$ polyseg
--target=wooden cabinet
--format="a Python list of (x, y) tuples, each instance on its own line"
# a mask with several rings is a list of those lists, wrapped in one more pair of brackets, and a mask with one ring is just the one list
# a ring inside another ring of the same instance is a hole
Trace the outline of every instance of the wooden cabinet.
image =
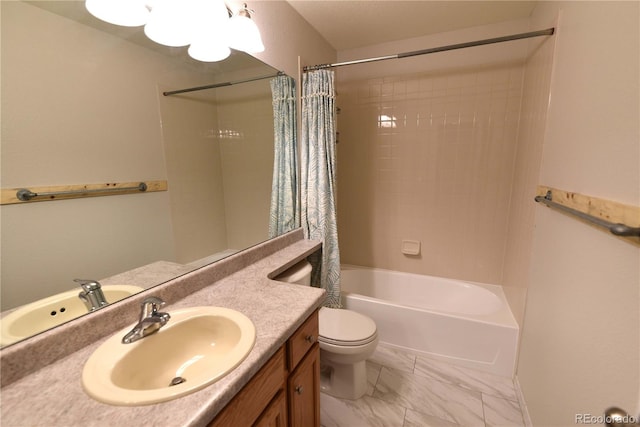
[(274, 427), (320, 427), (320, 376), (318, 334), (318, 312), (316, 311), (306, 320), (277, 352), (217, 416), (207, 427), (241, 427), (245, 426)]
[(320, 382), (319, 344), (315, 344), (288, 379), (289, 426), (294, 427), (320, 426), (320, 408), (319, 404)]
[(289, 376), (287, 380), (289, 427), (320, 427), (320, 405), (319, 401), (320, 393), (320, 369), (318, 336), (319, 332), (318, 313), (314, 312), (287, 342), (287, 348)]
[[(280, 391), (284, 393), (286, 384), (285, 380), (287, 373), (285, 363), (285, 350), (281, 347), (278, 351), (216, 417), (207, 427), (252, 426), (260, 418)], [(284, 416), (286, 417), (286, 410)]]
[(281, 390), (264, 411), (254, 425), (256, 427), (288, 427), (288, 421), (287, 414), (288, 416), (286, 394), (284, 390)]

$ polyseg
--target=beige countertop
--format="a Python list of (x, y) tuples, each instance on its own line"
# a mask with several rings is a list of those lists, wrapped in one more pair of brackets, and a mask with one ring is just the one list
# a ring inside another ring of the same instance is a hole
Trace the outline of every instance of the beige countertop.
[[(178, 308), (209, 305), (225, 307), (240, 311), (254, 322), (257, 334), (255, 345), (245, 360), (231, 373), (215, 383), (195, 393), (167, 402), (145, 406), (126, 407), (103, 404), (89, 397), (82, 389), (81, 378), (84, 363), (96, 348), (117, 330), (122, 328), (118, 325), (106, 335), (51, 363), (5, 386), (0, 390), (1, 414), (0, 420), (3, 427), (26, 426), (163, 426), (206, 426), (302, 323), (324, 301), (324, 290), (278, 282), (270, 279), (318, 249), (320, 243), (298, 239), (284, 248), (268, 249), (268, 243), (233, 256), (228, 260), (213, 264), (145, 292), (142, 297), (156, 294), (168, 302), (163, 311), (170, 312)], [(68, 340), (63, 334), (56, 341), (54, 332), (50, 332), (46, 342), (32, 348), (30, 353), (40, 354), (55, 346), (64, 346)], [(125, 308), (131, 312), (130, 319), (136, 319), (139, 302), (135, 301)], [(201, 288), (181, 298), (174, 297), (191, 286)], [(20, 364), (12, 360), (7, 372)], [(109, 313), (104, 308), (107, 323)], [(83, 326), (79, 321), (75, 331)], [(111, 315), (119, 314), (113, 309)]]

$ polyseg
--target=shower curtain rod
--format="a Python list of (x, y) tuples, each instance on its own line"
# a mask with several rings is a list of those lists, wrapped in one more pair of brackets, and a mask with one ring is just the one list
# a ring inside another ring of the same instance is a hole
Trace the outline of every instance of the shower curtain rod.
[(392, 59), (398, 59), (440, 52), (465, 48), (522, 39), (543, 36), (554, 35), (555, 28), (548, 28), (548, 29), (499, 37), (450, 45), (390, 55), (379, 57), (369, 58), (330, 64), (322, 64), (311, 66), (305, 66), (303, 69), (304, 72), (336, 67), (359, 64), (385, 60)]
[(189, 88), (171, 91), (162, 92), (164, 96), (168, 96), (183, 93), (211, 89), (239, 84), (277, 77), (286, 74), (282, 71), (280, 71), (274, 75), (269, 75), (252, 78), (243, 80), (224, 82), (208, 85)]

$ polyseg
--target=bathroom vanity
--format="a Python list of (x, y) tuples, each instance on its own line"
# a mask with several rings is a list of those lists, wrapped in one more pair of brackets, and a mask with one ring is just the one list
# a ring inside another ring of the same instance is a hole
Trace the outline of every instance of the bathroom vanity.
[[(301, 230), (296, 230), (120, 302), (102, 309), (101, 313), (74, 320), (57, 328), (3, 349), (0, 353), (2, 368), (2, 391), (1, 421), (3, 426), (50, 426), (130, 426), (149, 425), (202, 427), (231, 425), (310, 426), (319, 425), (319, 359), (317, 311), (326, 294), (320, 289), (283, 283), (270, 279), (319, 249), (321, 243), (304, 240)], [(81, 379), (83, 367), (90, 356), (114, 333), (136, 322), (141, 301), (147, 296), (157, 296), (167, 302), (164, 311), (201, 306), (219, 306), (239, 311), (252, 320), (256, 330), (256, 342), (245, 360), (227, 375), (207, 387), (174, 400), (143, 406), (119, 406), (105, 404), (91, 398), (84, 392)]]
[(252, 379), (207, 427), (241, 426), (246, 425), (284, 427), (288, 425), (292, 427), (320, 427), (319, 377), (320, 373), (318, 335), (318, 313), (316, 310)]

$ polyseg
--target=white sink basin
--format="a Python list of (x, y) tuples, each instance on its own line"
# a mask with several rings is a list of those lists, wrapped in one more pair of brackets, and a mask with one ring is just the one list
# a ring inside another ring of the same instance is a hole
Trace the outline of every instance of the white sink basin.
[(85, 391), (96, 400), (113, 405), (132, 406), (157, 403), (177, 398), (201, 389), (225, 376), (243, 361), (252, 349), (255, 342), (256, 332), (252, 321), (237, 311), (220, 307), (196, 307), (168, 312), (172, 319), (157, 332), (130, 344), (121, 344), (122, 338), (134, 325), (124, 329), (107, 340), (90, 356), (83, 369), (82, 381)]
[[(0, 345), (7, 345), (39, 333), (88, 313), (86, 306), (78, 297), (81, 289), (77, 288), (73, 290), (54, 295), (23, 306), (8, 314), (1, 319), (1, 332)], [(106, 285), (101, 288), (108, 302), (112, 303), (144, 290), (144, 288), (126, 285)]]

